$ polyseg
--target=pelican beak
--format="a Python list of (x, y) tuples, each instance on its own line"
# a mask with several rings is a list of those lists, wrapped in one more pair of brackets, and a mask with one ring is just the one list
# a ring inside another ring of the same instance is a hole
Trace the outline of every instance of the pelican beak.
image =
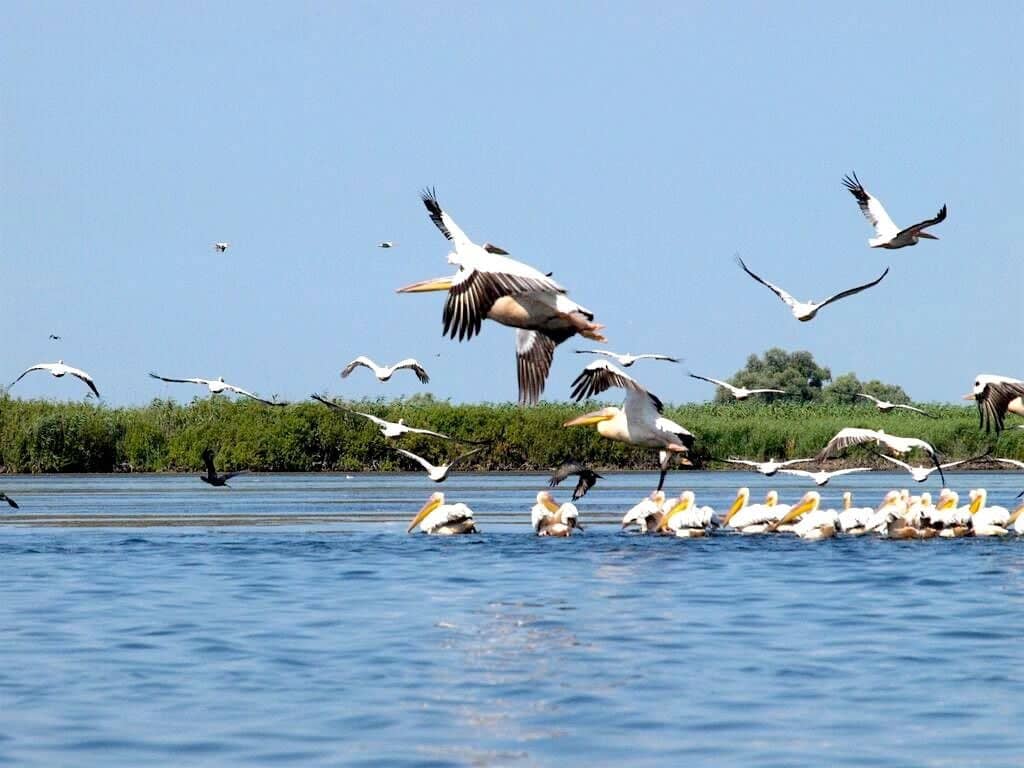
[(976, 400), (976, 396), (972, 393), (968, 394), (966, 394), (962, 396), (963, 401), (964, 400)]
[(772, 528), (773, 529), (792, 521), (802, 515), (813, 510), (818, 505), (818, 501), (814, 496), (810, 496), (803, 499), (791, 508), (789, 512), (780, 519)]
[(923, 232), (919, 232), (918, 235), (919, 238), (938, 240), (939, 237), (929, 233)]
[(554, 513), (558, 511), (560, 507), (557, 503), (555, 503), (550, 494), (545, 494), (542, 498), (542, 502), (545, 507), (549, 512)]
[(738, 494), (736, 498), (726, 514), (722, 522), (723, 526), (728, 524), (732, 517), (744, 507), (746, 499), (743, 494)]
[(1012, 512), (1008, 520), (1008, 526), (1012, 526), (1014, 524), (1024, 511), (1024, 503)]
[(983, 501), (983, 497), (979, 494), (973, 498), (970, 504), (969, 509), (970, 514), (973, 515), (977, 513), (980, 509)]
[(408, 293), (438, 291), (448, 291), (452, 286), (453, 281), (451, 277), (441, 277), (417, 282), (398, 289), (396, 292), (403, 293)]
[(610, 412), (608, 408), (597, 411), (588, 413), (578, 417), (569, 420), (563, 423), (563, 427), (593, 425), (610, 419), (614, 417), (614, 413)]
[(407, 533), (411, 533), (423, 520), (428, 515), (441, 504), (441, 499), (433, 495), (416, 515), (410, 524), (407, 529)]
[(667, 513), (663, 515), (661, 520), (657, 528), (658, 531), (664, 531), (668, 530), (668, 524), (671, 518), (676, 514), (689, 508), (690, 504), (689, 498), (678, 500), (674, 505)]

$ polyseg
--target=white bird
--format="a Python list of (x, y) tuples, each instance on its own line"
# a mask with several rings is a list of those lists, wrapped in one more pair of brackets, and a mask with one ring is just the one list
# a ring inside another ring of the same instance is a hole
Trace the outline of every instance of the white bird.
[(867, 532), (869, 523), (877, 511), (872, 507), (853, 507), (853, 496), (851, 491), (844, 491), (843, 496), (843, 510), (839, 512), (838, 519), (840, 530), (847, 533), (862, 533)]
[(1018, 468), (1019, 469), (1024, 469), (1024, 461), (1021, 461), (1013, 459), (995, 457), (991, 457), (996, 461), (1004, 463)]
[(509, 257), (507, 252), (491, 244), (476, 245), (458, 226), (447, 212), (442, 209), (433, 190), (423, 192), (422, 199), (434, 224), (456, 249), (448, 257), (448, 262), (459, 267), (455, 275), (418, 282), (399, 289), (400, 294), (442, 290), (448, 292), (443, 314), (443, 334), (461, 340), (471, 338), (479, 332), (484, 318), (518, 329), (516, 336), (517, 373), (520, 404), (533, 404), (539, 400), (550, 368), (556, 346), (577, 333), (592, 340), (604, 342), (606, 338), (598, 332), (604, 327), (593, 322), (594, 313), (566, 297), (566, 290), (547, 274)]
[(727, 389), (736, 400), (744, 400), (755, 394), (764, 393), (769, 393), (788, 394), (785, 390), (778, 389), (764, 388), (749, 389), (732, 385), (727, 382), (691, 373), (689, 377), (715, 384), (722, 388)]
[(678, 358), (672, 357), (664, 354), (652, 353), (635, 354), (629, 353), (618, 353), (604, 350), (592, 349), (593, 350), (574, 350), (578, 354), (590, 354), (599, 355), (615, 359), (618, 363), (624, 367), (629, 367), (639, 360), (646, 359), (666, 361), (674, 363), (681, 362)]
[(92, 377), (83, 370), (66, 365), (62, 359), (55, 363), (43, 363), (35, 365), (27, 369), (23, 372), (8, 386), (8, 390), (30, 372), (39, 370), (48, 372), (53, 376), (59, 378), (69, 374), (79, 379), (86, 384), (95, 396), (99, 399), (100, 395)]
[(912, 479), (917, 483), (925, 482), (932, 473), (940, 469), (945, 470), (963, 464), (976, 461), (988, 455), (986, 454), (952, 462), (945, 463), (928, 467), (919, 465), (917, 466), (912, 466), (898, 459), (879, 453), (877, 455), (886, 460), (902, 468), (911, 474)]
[(867, 193), (854, 172), (843, 178), (844, 185), (856, 199), (863, 214), (875, 230), (876, 236), (868, 240), (869, 246), (893, 249), (916, 245), (921, 238), (938, 240), (938, 237), (923, 230), (944, 221), (947, 215), (947, 206), (943, 206), (934, 218), (925, 220), (901, 230), (890, 218), (879, 200)]
[(711, 525), (714, 511), (711, 507), (706, 506), (696, 507), (695, 493), (689, 489), (681, 493), (678, 499), (669, 504), (663, 505), (664, 513), (660, 522), (657, 527), (658, 531), (672, 533), (677, 537), (686, 538), (700, 537), (704, 536)]
[(814, 461), (813, 458), (779, 461), (772, 459), (762, 462), (733, 458), (721, 459), (722, 462), (751, 467), (761, 474), (770, 477), (776, 474), (780, 469), (794, 464)]
[(943, 485), (946, 485), (937, 452), (933, 446), (924, 440), (890, 435), (881, 430), (873, 430), (861, 428), (848, 427), (840, 430), (828, 443), (816, 457), (819, 462), (834, 457), (847, 447), (867, 443), (874, 443), (885, 446), (899, 454), (905, 454), (916, 448), (922, 449), (929, 455), (939, 472)]
[(987, 489), (980, 488), (971, 491), (970, 495), (971, 501), (969, 508), (971, 515), (971, 526), (975, 536), (1001, 536), (1007, 534), (1011, 515), (1007, 508), (996, 505), (987, 505)]
[(1024, 504), (1020, 504), (1011, 514), (1008, 520), (1008, 526), (1012, 527), (1013, 531), (1019, 535), (1024, 533), (1024, 511)]
[(395, 243), (391, 241), (383, 241), (379, 243), (377, 247), (384, 249), (389, 249), (394, 247)]
[(804, 303), (796, 299), (783, 289), (765, 280), (749, 270), (741, 258), (737, 256), (737, 261), (745, 272), (758, 282), (772, 290), (791, 310), (794, 317), (798, 320), (804, 322), (812, 320), (820, 309), (835, 301), (858, 293), (876, 285), (883, 280), (889, 271), (888, 267), (876, 280), (835, 294), (820, 302), (809, 301)]
[(664, 515), (664, 507), (666, 496), (662, 490), (656, 490), (626, 512), (622, 520), (621, 526), (623, 530), (636, 524), (642, 534), (656, 531), (659, 526)]
[(972, 393), (962, 396), (966, 400), (975, 400), (979, 411), (979, 427), (984, 427), (987, 434), (994, 428), (997, 435), (1004, 429), (1004, 417), (1008, 412), (1024, 416), (1024, 381), (999, 375), (980, 374), (976, 376)]
[(798, 503), (792, 506), (788, 512), (767, 528), (768, 532), (780, 529), (796, 520), (796, 524), (790, 528), (798, 537), (810, 540), (817, 540), (834, 537), (839, 526), (839, 514), (833, 509), (823, 510), (819, 509), (821, 498), (817, 491), (808, 491)]
[(773, 490), (767, 493), (764, 504), (748, 504), (750, 491), (748, 487), (742, 487), (737, 490), (736, 498), (722, 519), (721, 525), (735, 528), (744, 534), (761, 533), (767, 530), (768, 526), (790, 511), (790, 505), (778, 504), (778, 493)]
[(391, 366), (380, 366), (371, 359), (365, 356), (359, 356), (347, 364), (340, 374), (343, 379), (348, 377), (359, 366), (369, 368), (380, 382), (387, 382), (397, 370), (409, 368), (414, 372), (421, 383), (429, 383), (429, 377), (423, 366), (416, 360), (412, 358), (403, 359)]
[(226, 251), (231, 245), (229, 242), (216, 242), (212, 245), (217, 252), (222, 253)]
[(538, 536), (563, 537), (569, 537), (574, 529), (583, 530), (579, 523), (579, 512), (575, 505), (570, 503), (556, 504), (550, 492), (542, 491), (537, 494), (537, 502), (531, 510), (531, 521), (533, 529)]
[(477, 532), (472, 510), (463, 503), (445, 504), (445, 495), (440, 492), (436, 492), (431, 495), (426, 503), (413, 519), (407, 529), (408, 534), (418, 527), (425, 533), (433, 535), (449, 535), (473, 533)]
[(430, 480), (436, 483), (443, 482), (447, 477), (450, 471), (454, 465), (471, 455), (483, 450), (482, 448), (476, 448), (459, 455), (447, 463), (435, 466), (421, 457), (409, 451), (399, 448), (395, 448), (396, 451), (420, 464), (426, 471)]
[(879, 411), (886, 412), (896, 409), (903, 409), (915, 412), (926, 416), (930, 418), (938, 418), (933, 415), (928, 413), (923, 410), (907, 404), (899, 404), (877, 398), (867, 393), (857, 393), (857, 396), (870, 400), (875, 404)]
[(662, 416), (663, 406), (662, 401), (629, 376), (607, 361), (599, 360), (587, 365), (573, 383), (572, 397), (577, 401), (593, 397), (613, 387), (625, 389), (626, 397), (623, 407), (607, 407), (566, 421), (563, 426), (595, 425), (598, 433), (605, 438), (642, 447), (658, 449), (661, 471), (658, 490), (662, 489), (672, 453), (689, 453), (694, 443), (694, 436), (682, 426)]
[(830, 480), (836, 477), (848, 474), (867, 471), (871, 471), (871, 467), (857, 467), (837, 470), (833, 471), (826, 471), (822, 470), (814, 472), (796, 469), (779, 469), (781, 473), (810, 479), (818, 486), (826, 486)]
[(369, 420), (380, 428), (381, 434), (386, 438), (395, 438), (407, 433), (422, 434), (433, 436), (445, 439), (453, 439), (446, 435), (434, 431), (418, 428), (406, 426), (402, 417), (396, 422), (392, 422), (367, 413), (348, 409), (314, 393), (312, 398), (336, 410), (361, 416)]
[(212, 380), (200, 378), (187, 378), (181, 379), (165, 377), (151, 371), (148, 376), (169, 383), (189, 383), (207, 387), (210, 393), (215, 394), (230, 392), (244, 396), (270, 406), (283, 406), (287, 403), (268, 400), (249, 391), (225, 382), (222, 376)]

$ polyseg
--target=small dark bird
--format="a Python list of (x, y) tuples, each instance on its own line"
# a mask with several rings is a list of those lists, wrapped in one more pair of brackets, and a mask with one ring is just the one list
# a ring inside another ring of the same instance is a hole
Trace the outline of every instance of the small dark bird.
[(2, 492), (0, 492), (0, 502), (4, 501), (11, 507), (16, 509), (20, 507), (15, 501)]
[(226, 473), (218, 475), (214, 465), (214, 452), (208, 448), (202, 452), (202, 457), (206, 470), (207, 474), (198, 476), (202, 481), (212, 486), (218, 487), (223, 486), (227, 487), (227, 481), (237, 475), (241, 474), (246, 470)]
[(571, 475), (579, 475), (579, 480), (573, 493), (572, 500), (575, 501), (584, 496), (596, 482), (602, 476), (588, 468), (575, 462), (565, 462), (553, 474), (549, 482), (550, 487), (555, 487)]
[(49, 333), (49, 339), (52, 340), (61, 340), (62, 338), (61, 336), (57, 335), (51, 333), (50, 335)]

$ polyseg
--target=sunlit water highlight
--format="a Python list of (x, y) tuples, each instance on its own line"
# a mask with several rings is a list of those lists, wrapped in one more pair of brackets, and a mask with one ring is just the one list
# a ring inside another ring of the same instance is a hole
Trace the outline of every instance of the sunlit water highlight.
[[(532, 538), (527, 513), (545, 479), (526, 475), (459, 475), (436, 487), (419, 475), (254, 475), (237, 478), (232, 489), (209, 489), (191, 477), (1, 477), (0, 486), (23, 505), (0, 516), (0, 607), (0, 765), (355, 765), (359, 766), (554, 765), (1021, 765), (1024, 757), (1021, 630), (1024, 626), (1024, 539), (896, 541), (861, 538), (809, 543), (790, 538), (723, 536), (693, 541), (620, 534), (620, 515), (654, 486), (654, 475), (620, 474), (605, 478), (579, 506), (586, 533), (565, 541)], [(790, 502), (807, 488), (794, 479), (731, 473), (670, 474), (670, 492), (693, 487), (700, 502), (722, 508), (743, 483), (757, 500), (771, 486)], [(473, 507), (483, 534), (445, 539), (405, 535), (406, 524), (432, 490)], [(869, 473), (823, 489), (826, 505), (837, 505), (842, 489), (854, 489), (858, 503), (875, 504), (886, 489), (907, 485), (903, 475)], [(984, 484), (991, 502), (1009, 505), (1022, 486), (1019, 474), (964, 474), (948, 478), (960, 492)]]

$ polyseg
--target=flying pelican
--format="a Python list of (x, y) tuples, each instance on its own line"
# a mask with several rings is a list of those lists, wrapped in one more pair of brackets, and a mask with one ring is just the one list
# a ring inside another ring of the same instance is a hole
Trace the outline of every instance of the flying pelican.
[(463, 503), (445, 504), (445, 497), (442, 492), (434, 492), (408, 526), (407, 533), (411, 533), (417, 526), (425, 533), (435, 535), (447, 535), (477, 533), (472, 510)]
[(929, 467), (921, 466), (912, 466), (900, 460), (881, 453), (877, 453), (878, 456), (902, 468), (911, 474), (912, 479), (916, 482), (921, 483), (926, 481), (931, 474), (939, 469), (945, 470), (959, 465), (969, 463), (986, 457), (988, 453), (966, 459), (935, 465)]
[(893, 249), (916, 245), (920, 238), (938, 240), (938, 237), (923, 230), (943, 221), (947, 214), (947, 206), (943, 206), (934, 218), (922, 221), (910, 227), (900, 230), (890, 218), (879, 200), (871, 196), (863, 187), (855, 173), (843, 177), (843, 184), (855, 198), (864, 216), (875, 229), (876, 237), (868, 239), (869, 246)]
[(677, 500), (663, 506), (664, 513), (656, 528), (660, 532), (673, 533), (676, 537), (685, 538), (702, 537), (707, 534), (707, 530), (712, 524), (714, 510), (707, 506), (696, 507), (694, 491), (687, 490), (682, 492)]
[(59, 378), (69, 374), (83, 381), (98, 399), (100, 396), (93, 379), (89, 374), (82, 370), (67, 365), (60, 359), (57, 363), (43, 363), (35, 365), (27, 369), (18, 376), (8, 387), (9, 390), (12, 387), (26, 375), (30, 372), (40, 370), (48, 372), (53, 376)]
[(775, 522), (768, 526), (767, 531), (775, 531), (796, 520), (791, 529), (798, 537), (810, 540), (817, 540), (834, 537), (839, 526), (839, 515), (834, 509), (823, 510), (819, 509), (821, 498), (817, 491), (808, 491), (799, 502), (791, 507), (789, 511)]
[(903, 409), (915, 412), (926, 416), (930, 418), (937, 418), (937, 417), (911, 405), (893, 403), (888, 401), (882, 400), (866, 393), (857, 393), (857, 397), (861, 397), (874, 402), (879, 411), (886, 412), (896, 409)]
[(436, 483), (443, 482), (447, 477), (452, 467), (459, 462), (471, 455), (483, 450), (482, 448), (473, 449), (457, 456), (448, 463), (435, 466), (430, 463), (421, 457), (411, 452), (397, 447), (396, 451), (420, 464), (427, 472), (429, 479)]
[(394, 247), (395, 243), (391, 241), (383, 241), (379, 243), (377, 247), (384, 249), (389, 249)]
[(833, 471), (822, 471), (813, 472), (796, 469), (779, 469), (782, 473), (794, 476), (807, 478), (813, 480), (817, 486), (825, 486), (832, 478), (853, 473), (867, 471), (871, 471), (871, 467), (857, 467), (837, 470)]
[(765, 388), (749, 389), (732, 385), (727, 382), (691, 373), (689, 375), (693, 378), (715, 384), (722, 388), (727, 389), (736, 400), (745, 400), (754, 394), (765, 393), (771, 393), (788, 394), (785, 390)]
[(578, 354), (589, 354), (600, 355), (615, 359), (622, 367), (629, 367), (639, 360), (646, 359), (666, 361), (674, 363), (681, 362), (678, 358), (672, 357), (667, 355), (654, 353), (635, 354), (627, 353), (625, 354), (602, 350), (594, 349), (592, 350), (574, 350)]
[(579, 479), (572, 496), (573, 502), (583, 497), (596, 483), (597, 479), (603, 477), (589, 468), (575, 462), (565, 462), (552, 475), (549, 482), (549, 487), (555, 487), (571, 475), (577, 475)]
[(228, 242), (216, 242), (212, 245), (216, 251), (220, 253), (223, 253), (232, 245)]
[(573, 383), (572, 397), (577, 401), (595, 396), (613, 387), (622, 388), (627, 392), (624, 407), (607, 407), (567, 421), (562, 426), (596, 425), (597, 432), (605, 438), (638, 446), (659, 449), (661, 473), (657, 490), (662, 488), (668, 469), (670, 459), (673, 453), (688, 453), (694, 443), (694, 437), (688, 430), (661, 415), (664, 408), (661, 400), (647, 390), (635, 380), (607, 361), (599, 360), (587, 365)]
[(443, 313), (443, 334), (461, 340), (471, 338), (479, 332), (484, 319), (488, 318), (504, 325), (517, 328), (516, 341), (517, 370), (520, 404), (534, 404), (539, 400), (550, 368), (556, 346), (577, 333), (592, 340), (604, 342), (605, 338), (598, 332), (604, 327), (593, 322), (594, 313), (567, 298), (565, 289), (548, 275), (509, 257), (506, 251), (488, 243), (481, 246), (471, 241), (439, 203), (433, 190), (423, 192), (422, 199), (434, 224), (456, 249), (448, 257), (449, 263), (459, 266), (456, 275), (418, 282), (399, 289), (399, 293), (449, 291)]
[(165, 377), (150, 371), (149, 376), (155, 379), (170, 383), (189, 383), (207, 387), (212, 394), (217, 394), (225, 392), (230, 392), (244, 396), (270, 406), (283, 406), (288, 404), (282, 402), (268, 400), (241, 388), (225, 382), (222, 376), (214, 380), (199, 378), (190, 378), (180, 379)]
[(816, 457), (819, 462), (835, 456), (847, 447), (860, 444), (873, 442), (879, 445), (883, 445), (899, 454), (905, 454), (916, 448), (924, 450), (932, 460), (939, 472), (943, 485), (945, 485), (944, 475), (939, 461), (937, 452), (933, 446), (925, 441), (917, 438), (908, 438), (890, 435), (881, 430), (874, 430), (851, 427), (847, 427), (840, 430), (828, 443)]
[(404, 419), (400, 418), (397, 422), (392, 422), (367, 413), (351, 410), (329, 400), (317, 394), (311, 394), (312, 398), (333, 409), (361, 416), (369, 420), (379, 427), (381, 434), (386, 438), (395, 438), (407, 433), (422, 434), (433, 436), (445, 439), (453, 439), (444, 434), (424, 429), (410, 427), (404, 424)]
[(418, 361), (412, 358), (403, 359), (391, 366), (379, 366), (371, 359), (365, 356), (359, 356), (347, 364), (341, 372), (341, 378), (346, 378), (358, 367), (368, 367), (380, 382), (387, 382), (397, 370), (409, 368), (414, 372), (421, 383), (429, 383), (429, 377), (426, 371)]
[(578, 521), (579, 514), (577, 509), (572, 503), (557, 504), (548, 491), (542, 491), (537, 494), (537, 502), (531, 510), (532, 527), (538, 536), (569, 537), (574, 529), (583, 530)]
[(780, 469), (794, 464), (814, 461), (813, 458), (779, 461), (772, 459), (762, 462), (733, 458), (721, 459), (722, 462), (750, 467), (764, 475), (770, 477), (776, 474)]
[(662, 489), (653, 492), (625, 513), (621, 524), (622, 530), (636, 524), (641, 533), (645, 534), (657, 530), (664, 516), (664, 508), (666, 496)]
[(975, 400), (979, 411), (979, 427), (983, 426), (987, 434), (994, 428), (997, 435), (1004, 429), (1004, 417), (1008, 412), (1024, 416), (1024, 381), (999, 375), (979, 374), (975, 380), (972, 393), (962, 396), (966, 400)]
[(20, 507), (13, 499), (6, 495), (6, 493), (0, 492), (0, 502), (6, 502), (10, 507), (16, 509)]
[(214, 463), (214, 454), (211, 448), (206, 448), (202, 453), (202, 459), (206, 469), (206, 474), (198, 477), (204, 482), (212, 486), (218, 487), (227, 486), (227, 481), (232, 478), (244, 472), (244, 470), (220, 474), (217, 473)]
[(763, 279), (748, 269), (742, 259), (737, 256), (737, 261), (745, 272), (758, 282), (772, 290), (791, 310), (794, 317), (798, 320), (804, 322), (812, 320), (820, 309), (833, 302), (860, 292), (876, 285), (883, 280), (889, 271), (889, 267), (875, 280), (867, 283), (841, 292), (833, 295), (820, 302), (802, 302), (796, 299), (783, 289)]

